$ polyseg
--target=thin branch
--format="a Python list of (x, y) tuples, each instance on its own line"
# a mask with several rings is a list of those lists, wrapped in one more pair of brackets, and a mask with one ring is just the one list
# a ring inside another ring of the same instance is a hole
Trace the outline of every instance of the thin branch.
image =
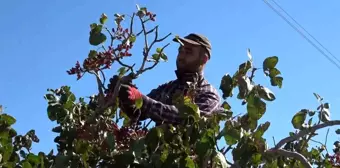
[(133, 32), (133, 22), (135, 14), (134, 12), (132, 16), (131, 16), (130, 29), (130, 34), (129, 32), (130, 36)]
[(106, 89), (104, 85), (106, 81), (106, 78), (103, 71), (100, 69), (99, 71), (101, 72), (103, 79), (102, 85), (103, 84), (102, 86), (105, 91)]
[(271, 154), (275, 154), (273, 155), (277, 154), (282, 156), (287, 157), (293, 158), (300, 161), (303, 165), (304, 167), (308, 168), (312, 168), (312, 166), (308, 161), (302, 154), (295, 152), (293, 152), (281, 149), (269, 149), (271, 150), (267, 150), (266, 153)]
[[(142, 29), (144, 34), (144, 42), (145, 44), (143, 52), (143, 56), (144, 56), (142, 64), (138, 72), (137, 71), (137, 75), (141, 73), (140, 71), (143, 70), (146, 62), (149, 50), (147, 38), (147, 32), (143, 21), (141, 17), (139, 17), (142, 25)], [(157, 38), (158, 34), (158, 33), (156, 30), (155, 38)]]
[(326, 135), (325, 140), (324, 146), (326, 146), (329, 132), (329, 128), (328, 127)]
[(112, 47), (113, 46), (113, 42), (115, 38), (113, 34), (111, 32), (106, 26), (105, 28), (110, 35), (111, 39), (110, 46)]
[[(154, 68), (159, 62), (160, 61), (155, 61), (153, 65), (149, 67), (142, 69), (140, 73), (142, 73), (148, 70), (150, 70)], [(161, 51), (162, 54), (163, 49), (167, 47), (167, 46), (171, 44), (169, 43), (163, 47)]]
[(249, 81), (253, 81), (253, 79), (255, 76), (255, 71), (259, 69), (258, 68), (254, 68), (256, 67), (252, 68), (251, 75), (249, 79), (251, 80)]
[(99, 99), (98, 101), (100, 105), (102, 105), (104, 100), (104, 96), (103, 89), (105, 90), (104, 84), (102, 82), (98, 73), (99, 72), (91, 72), (91, 71), (88, 73), (94, 74), (96, 77), (97, 84), (98, 88), (99, 96), (98, 100)]
[(311, 141), (319, 144), (324, 147), (327, 153), (329, 153), (326, 147), (326, 145), (318, 141), (311, 139), (310, 138)]
[(303, 130), (293, 136), (290, 136), (283, 139), (274, 147), (274, 149), (278, 149), (282, 147), (286, 143), (294, 141), (301, 137), (302, 137), (312, 132), (314, 132), (319, 129), (336, 125), (340, 125), (340, 120), (334, 120), (332, 121), (324, 122), (324, 123), (316, 125), (308, 129)]
[[(142, 27), (144, 35), (145, 45), (145, 47), (143, 53), (144, 56), (142, 64), (136, 75), (137, 76), (142, 73), (146, 71), (147, 70), (149, 70), (156, 66), (158, 64), (157, 60), (156, 62), (153, 66), (146, 68), (146, 70), (144, 69), (146, 61), (148, 60), (147, 58), (149, 55), (150, 50), (156, 42), (160, 42), (164, 40), (172, 34), (170, 33), (164, 37), (160, 39), (158, 39), (158, 26), (154, 26), (156, 27), (152, 29), (153, 30), (147, 32), (143, 21), (140, 17), (140, 19), (142, 23)], [(155, 31), (155, 36), (153, 42), (148, 46), (147, 36), (149, 32), (153, 32), (154, 29)], [(167, 46), (170, 44), (167, 44), (163, 49)]]
[(97, 77), (96, 78), (97, 81), (99, 94), (103, 96), (104, 95), (103, 92), (103, 88), (105, 91), (105, 87), (102, 81), (101, 80), (100, 76), (99, 75), (97, 72), (93, 72), (89, 71), (89, 73), (93, 74)]
[(274, 136), (272, 137), (273, 139), (274, 146), (276, 146), (276, 144)]
[(147, 127), (151, 124), (152, 120), (150, 120), (146, 125), (144, 121), (144, 124), (143, 129), (147, 129)]

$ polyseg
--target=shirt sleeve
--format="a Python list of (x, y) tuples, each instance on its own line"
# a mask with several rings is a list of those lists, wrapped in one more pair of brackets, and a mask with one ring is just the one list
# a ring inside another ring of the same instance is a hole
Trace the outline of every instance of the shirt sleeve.
[[(143, 102), (145, 103), (142, 110), (145, 115), (153, 120), (160, 121), (162, 121), (166, 123), (179, 123), (182, 121), (181, 120), (178, 109), (173, 105), (168, 105), (155, 100), (148, 96), (143, 96)], [(210, 91), (204, 91), (200, 93), (199, 93), (195, 100), (195, 102), (198, 106), (200, 110), (202, 116), (207, 116), (211, 115), (214, 111), (218, 109), (220, 104), (220, 100), (218, 94), (214, 92)]]

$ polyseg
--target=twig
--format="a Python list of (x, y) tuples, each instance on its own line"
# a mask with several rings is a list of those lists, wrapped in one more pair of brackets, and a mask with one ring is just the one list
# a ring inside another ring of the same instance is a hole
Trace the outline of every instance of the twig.
[(329, 132), (329, 128), (328, 127), (326, 135), (325, 140), (324, 146), (326, 146)]
[(272, 137), (273, 139), (274, 146), (276, 146), (276, 144), (274, 136)]
[[(154, 27), (151, 32), (155, 29), (155, 37), (153, 41), (150, 45), (150, 46), (148, 45), (147, 36), (149, 32), (147, 32), (145, 27), (144, 22), (140, 16), (141, 24), (142, 22), (142, 27), (144, 35), (145, 47), (144, 46), (143, 56), (144, 56), (142, 64), (140, 68), (137, 72), (136, 76), (137, 76), (142, 73), (146, 71), (147, 70), (149, 70), (156, 66), (158, 64), (157, 60), (156, 63), (154, 65), (148, 68), (144, 69), (150, 50), (156, 42), (160, 42), (164, 40), (172, 34), (170, 33), (164, 37), (160, 39), (158, 39), (158, 26)], [(167, 44), (163, 49), (164, 48), (170, 44)]]
[(318, 141), (311, 139), (310, 138), (311, 141), (319, 144), (324, 147), (327, 153), (329, 153), (326, 147), (326, 145)]
[(319, 129), (336, 125), (340, 125), (340, 120), (334, 120), (332, 121), (324, 122), (324, 123), (316, 125), (308, 129), (303, 130), (293, 136), (290, 136), (283, 139), (274, 147), (274, 149), (278, 149), (282, 147), (286, 143), (294, 141), (301, 137), (305, 136), (305, 135), (315, 131)]
[(130, 36), (133, 32), (133, 22), (135, 14), (134, 12), (132, 16), (131, 16), (130, 29)]
[(311, 141), (319, 144), (323, 146), (324, 146), (324, 144), (318, 141), (311, 139), (310, 138)]
[(269, 149), (271, 150), (267, 150), (266, 153), (271, 154), (277, 154), (282, 156), (287, 157), (293, 158), (300, 161), (303, 165), (304, 167), (308, 168), (312, 168), (312, 166), (308, 161), (302, 154), (295, 152), (293, 152), (281, 149)]
[[(142, 69), (140, 73), (142, 73), (148, 70), (150, 70), (154, 68), (159, 62), (158, 60), (156, 61), (155, 61), (153, 65), (149, 67)], [(161, 50), (161, 54), (162, 52), (166, 47), (170, 45), (170, 43), (168, 43), (168, 44), (164, 46)]]
[(259, 69), (258, 68), (254, 68), (256, 67), (252, 68), (250, 79), (250, 81), (253, 81), (253, 79), (255, 76), (255, 71)]
[(144, 129), (145, 129), (151, 124), (152, 120), (150, 120), (145, 126), (145, 122), (143, 128)]
[(104, 96), (103, 92), (103, 88), (105, 91), (105, 87), (103, 83), (100, 78), (99, 74), (97, 72), (93, 72), (89, 71), (89, 73), (94, 74), (96, 77), (97, 82), (98, 86), (98, 90), (100, 95)]
[(106, 78), (102, 70), (100, 68), (99, 72), (100, 71), (103, 77), (103, 80), (102, 85), (103, 83), (102, 87), (106, 90), (105, 86), (104, 85), (106, 81)]
[(111, 39), (110, 46), (112, 47), (113, 46), (113, 42), (115, 38), (114, 37), (110, 30), (106, 27), (105, 28), (110, 35)]

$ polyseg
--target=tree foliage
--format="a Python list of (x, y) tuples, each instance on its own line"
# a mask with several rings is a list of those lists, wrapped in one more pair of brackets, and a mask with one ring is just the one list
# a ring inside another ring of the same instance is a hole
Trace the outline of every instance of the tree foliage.
[[(46, 154), (42, 152), (36, 153), (31, 152), (32, 142), (38, 143), (39, 139), (35, 134), (35, 130), (30, 130), (24, 135), (18, 135), (12, 126), (17, 120), (0, 109), (0, 166), (6, 168), (21, 167), (25, 168), (62, 167), (130, 167), (140, 168), (147, 167), (179, 167), (183, 168), (206, 167), (264, 167), (268, 168), (281, 167), (332, 167), (340, 164), (340, 141), (333, 142), (335, 147), (332, 152), (327, 151), (326, 143), (318, 142), (321, 146), (310, 146), (313, 137), (317, 135), (317, 130), (331, 126), (340, 125), (340, 120), (330, 120), (330, 105), (319, 95), (314, 93), (320, 105), (314, 110), (301, 109), (293, 116), (291, 122), (294, 130), (272, 147), (269, 147), (264, 135), (271, 125), (271, 121), (260, 122), (267, 110), (267, 103), (275, 101), (276, 97), (269, 87), (255, 82), (255, 74), (261, 70), (268, 78), (272, 87), (282, 88), (283, 84), (283, 78), (278, 67), (279, 58), (275, 56), (267, 57), (263, 62), (262, 67), (255, 67), (250, 50), (248, 50), (248, 60), (241, 64), (234, 74), (227, 74), (222, 77), (219, 88), (222, 92), (224, 112), (216, 113), (210, 117), (200, 116), (200, 112), (196, 104), (192, 100), (195, 91), (193, 87), (190, 94), (177, 96), (176, 104), (184, 121), (178, 125), (165, 124), (155, 127), (148, 127), (149, 123), (135, 123), (118, 107), (119, 103), (117, 93), (121, 84), (130, 78), (134, 79), (168, 59), (164, 51), (169, 44), (153, 48), (172, 34), (159, 38), (158, 25), (147, 31), (146, 24), (155, 21), (156, 15), (145, 7), (137, 7), (137, 11), (130, 16), (123, 14), (115, 14), (113, 19), (117, 27), (111, 29), (106, 26), (106, 22), (112, 19), (102, 13), (98, 23), (90, 23), (89, 43), (100, 48), (99, 50), (91, 50), (81, 65), (78, 60), (76, 65), (67, 72), (71, 75), (76, 75), (79, 81), (85, 74), (95, 74), (99, 92), (88, 99), (76, 96), (68, 85), (53, 89), (49, 89), (45, 96), (47, 103), (47, 117), (58, 125), (51, 130), (57, 134), (54, 140), (57, 146), (57, 151)], [(134, 65), (128, 65), (123, 62), (124, 58), (134, 56), (130, 52), (137, 40), (143, 40), (145, 44), (142, 54), (142, 63), (138, 69)], [(114, 90), (108, 90), (105, 86), (105, 70), (109, 70), (113, 63), (121, 66), (117, 73), (119, 80)], [(248, 113), (242, 115), (235, 115), (227, 99), (234, 97), (234, 92), (237, 92), (236, 98), (240, 100)], [(226, 146), (220, 149), (216, 144), (221, 140), (225, 140)], [(135, 31), (133, 26), (136, 20), (141, 26), (141, 30)], [(225, 154), (231, 153), (233, 160), (227, 160)], [(123, 27), (126, 17), (130, 19), (127, 26)], [(141, 107), (143, 102), (137, 101), (136, 107)], [(123, 119), (123, 126), (116, 124)], [(154, 35), (150, 43), (150, 34)], [(340, 134), (340, 130), (336, 130), (336, 134)]]

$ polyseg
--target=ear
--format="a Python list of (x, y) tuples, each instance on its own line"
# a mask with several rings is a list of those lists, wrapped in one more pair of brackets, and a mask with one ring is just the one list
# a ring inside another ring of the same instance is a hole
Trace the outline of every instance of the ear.
[(208, 55), (207, 54), (203, 54), (201, 58), (201, 62), (202, 64), (206, 64), (208, 60)]

